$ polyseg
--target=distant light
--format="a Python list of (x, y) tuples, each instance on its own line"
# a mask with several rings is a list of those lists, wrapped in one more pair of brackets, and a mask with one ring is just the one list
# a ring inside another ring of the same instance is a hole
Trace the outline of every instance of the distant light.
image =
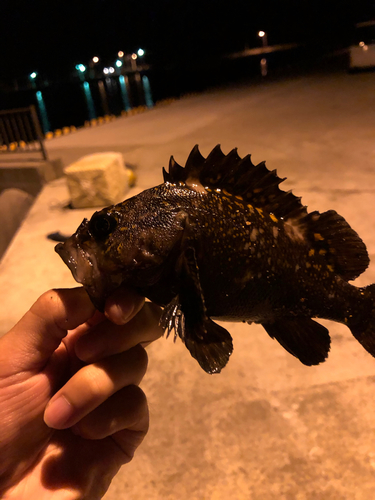
[(360, 43), (359, 41), (359, 46), (362, 47), (364, 47), (365, 44), (362, 40)]
[(144, 50), (140, 48), (141, 49), (138, 49), (137, 53), (139, 57), (142, 57), (145, 53), (145, 51)]
[(123, 63), (122, 61), (118, 59), (115, 63), (116, 67), (120, 68), (123, 64)]
[(29, 76), (31, 79), (35, 79), (37, 77), (37, 73), (36, 72), (32, 72)]
[(135, 60), (136, 60), (138, 56), (137, 55), (136, 53), (133, 53), (131, 56), (132, 59)]
[(92, 58), (92, 60), (95, 64), (99, 62), (99, 57), (96, 56)]
[(364, 44), (362, 48), (363, 48), (364, 51), (367, 51), (368, 49), (368, 45)]
[(110, 73), (114, 73), (115, 69), (113, 67), (109, 67), (109, 71)]
[(124, 52), (123, 51), (119, 51), (118, 53), (118, 57), (122, 58), (124, 56)]
[(259, 37), (264, 37), (265, 36), (265, 32), (263, 31), (259, 31), (258, 34)]
[(77, 71), (79, 71), (83, 73), (85, 70), (86, 72), (86, 67), (82, 64), (77, 64), (75, 67)]
[(109, 72), (109, 70), (106, 66), (103, 70), (103, 73), (107, 75)]
[(36, 94), (37, 99), (38, 101), (42, 101), (43, 99), (42, 93), (41, 91), (37, 91)]

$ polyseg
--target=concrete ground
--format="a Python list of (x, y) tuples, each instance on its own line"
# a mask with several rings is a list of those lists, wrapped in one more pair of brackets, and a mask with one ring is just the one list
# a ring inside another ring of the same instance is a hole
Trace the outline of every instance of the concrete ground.
[[(353, 339), (346, 326), (325, 322), (332, 336), (331, 354), (324, 365), (308, 368), (287, 353), (257, 325), (225, 324), (234, 337), (234, 352), (228, 365), (220, 375), (209, 376), (202, 371), (181, 343), (162, 339), (149, 347), (149, 369), (142, 386), (149, 398), (151, 426), (148, 436), (131, 463), (122, 469), (113, 482), (104, 500), (227, 500), (369, 500), (375, 497), (375, 360)], [(241, 156), (251, 152), (255, 163), (266, 159), (268, 167), (289, 178), (283, 186), (293, 190), (311, 210), (335, 209), (345, 217), (366, 243), (372, 263), (355, 284), (364, 285), (375, 282), (375, 74), (371, 73), (350, 75), (336, 72), (232, 87), (185, 98), (168, 106), (50, 141), (47, 145), (51, 158), (61, 158), (65, 165), (85, 154), (97, 151), (122, 151), (126, 162), (136, 167), (139, 182), (130, 194), (161, 182), (161, 167), (166, 165), (171, 154), (182, 164), (196, 142), (205, 156), (219, 142), (226, 153), (237, 145)], [(73, 232), (84, 217), (94, 210), (68, 210), (64, 208), (69, 200), (64, 180), (56, 180), (45, 187), (0, 264), (0, 333), (6, 332), (39, 295), (48, 288), (75, 285), (68, 270), (53, 251), (54, 243), (45, 238), (52, 231)]]

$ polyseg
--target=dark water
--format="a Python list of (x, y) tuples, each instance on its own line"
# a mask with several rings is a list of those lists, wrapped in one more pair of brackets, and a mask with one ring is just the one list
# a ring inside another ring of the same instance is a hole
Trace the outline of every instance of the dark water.
[(107, 115), (119, 115), (123, 112), (139, 106), (146, 106), (150, 108), (158, 101), (170, 97), (176, 97), (191, 92), (200, 92), (208, 88), (235, 83), (245, 80), (255, 82), (276, 77), (281, 74), (294, 74), (309, 66), (313, 58), (302, 47), (294, 50), (267, 54), (267, 76), (261, 76), (261, 56), (234, 59), (222, 57), (215, 59), (192, 61), (180, 65), (154, 64), (149, 71), (141, 73), (137, 72), (124, 75), (115, 75), (101, 79), (94, 79), (86, 81), (72, 80), (46, 82), (38, 88), (28, 88), (5, 92), (0, 92), (0, 109), (18, 108), (34, 104), (38, 112), (43, 131), (51, 131), (68, 126), (81, 127), (87, 121)]
[(44, 133), (68, 126), (82, 126), (87, 121), (107, 115), (120, 115), (122, 111), (128, 111), (133, 108), (140, 106), (152, 107), (154, 104), (149, 76), (136, 73), (131, 75), (110, 77), (99, 80), (76, 82), (67, 81), (50, 83), (39, 88), (31, 88), (0, 94), (0, 109), (9, 109), (18, 108), (35, 104)]

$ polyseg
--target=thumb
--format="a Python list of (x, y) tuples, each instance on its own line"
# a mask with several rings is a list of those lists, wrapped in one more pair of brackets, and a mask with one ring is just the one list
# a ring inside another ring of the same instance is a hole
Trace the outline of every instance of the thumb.
[(67, 331), (75, 328), (93, 316), (95, 308), (84, 289), (80, 287), (71, 289), (55, 289), (44, 293), (21, 319), (0, 341), (0, 366), (9, 365), (11, 358), (11, 366), (17, 370), (39, 370), (44, 367), (52, 354), (60, 344), (63, 338), (67, 335)]

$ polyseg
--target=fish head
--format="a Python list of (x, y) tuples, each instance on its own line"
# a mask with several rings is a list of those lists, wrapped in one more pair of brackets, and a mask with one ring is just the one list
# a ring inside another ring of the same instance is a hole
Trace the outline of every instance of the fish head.
[(94, 304), (98, 309), (103, 310), (106, 298), (110, 295), (111, 292), (121, 284), (120, 276), (116, 273), (107, 273), (110, 261), (106, 256), (105, 242), (109, 239), (103, 235), (110, 230), (110, 226), (114, 224), (112, 217), (108, 214), (101, 217), (94, 217), (90, 220), (84, 219), (74, 234), (64, 242), (56, 245), (55, 250), (60, 256), (71, 272), (76, 281), (84, 286)]
[(95, 306), (100, 310), (104, 309), (105, 301), (112, 292), (122, 284), (137, 288), (142, 288), (153, 285), (160, 277), (166, 262), (179, 244), (184, 227), (184, 215), (182, 211), (171, 210), (157, 202), (150, 200), (146, 202), (141, 194), (117, 205), (103, 209), (94, 213), (90, 220), (84, 219), (74, 234), (63, 243), (56, 245), (55, 249), (72, 273), (75, 280), (83, 285)]

